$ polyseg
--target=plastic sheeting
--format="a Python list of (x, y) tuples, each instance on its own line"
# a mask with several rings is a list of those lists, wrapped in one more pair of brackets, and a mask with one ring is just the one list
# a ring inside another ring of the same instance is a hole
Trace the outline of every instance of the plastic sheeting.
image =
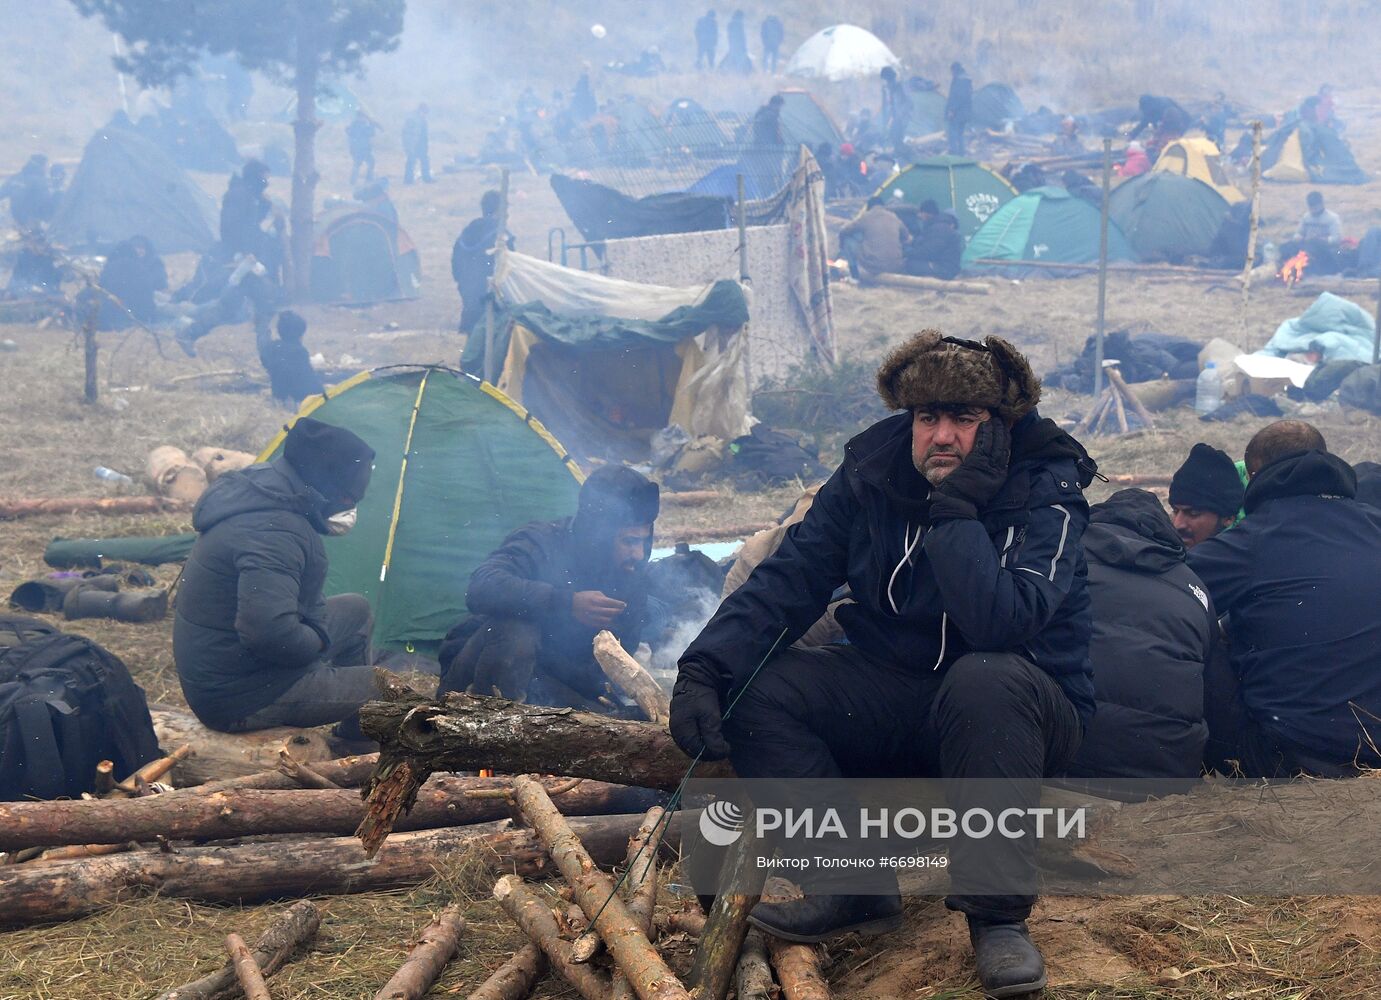
[(501, 248), (495, 268), (494, 283), (499, 304), (512, 307), (539, 301), (553, 312), (573, 316), (602, 316), (633, 320), (657, 321), (675, 309), (696, 304), (708, 291), (706, 283), (676, 287), (623, 280), (577, 270)]
[(1307, 351), (1314, 342), (1323, 347), (1323, 358), (1328, 361), (1353, 360), (1371, 364), (1375, 329), (1373, 317), (1368, 311), (1349, 301), (1329, 292), (1323, 292), (1304, 313), (1281, 324), (1270, 340), (1258, 353), (1271, 354), (1282, 357), (1290, 353)]

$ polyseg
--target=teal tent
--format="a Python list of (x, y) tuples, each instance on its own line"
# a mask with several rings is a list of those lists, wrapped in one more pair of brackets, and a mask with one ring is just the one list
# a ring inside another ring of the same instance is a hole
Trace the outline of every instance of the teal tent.
[(940, 209), (952, 209), (958, 216), (960, 233), (968, 238), (1001, 207), (1017, 195), (1016, 189), (997, 173), (971, 159), (949, 156), (939, 156), (919, 161), (891, 178), (880, 187), (877, 193), (887, 203), (899, 200), (916, 207), (928, 199), (934, 201)]
[[(1089, 203), (1060, 187), (1046, 186), (1023, 192), (999, 209), (971, 238), (963, 258), (965, 270), (997, 270), (1004, 274), (1019, 275), (1039, 270), (1022, 267), (1022, 262), (1098, 263), (1100, 248), (1100, 212)], [(1130, 261), (1135, 258), (1126, 238), (1114, 224), (1109, 225), (1109, 261)], [(977, 263), (981, 260), (993, 260), (1010, 263)]]
[(913, 136), (925, 135), (944, 130), (945, 126), (944, 110), (947, 98), (934, 87), (928, 89), (918, 90), (909, 88), (908, 96), (911, 102), (911, 110), (906, 134)]
[[(374, 472), (354, 529), (346, 535), (324, 539), (330, 563), (326, 593), (361, 593), (369, 599), (375, 616), (374, 643), (382, 648), (433, 653), (446, 633), (465, 613), (465, 593), (471, 573), (508, 533), (528, 522), (566, 517), (575, 511), (581, 473), (559, 443), (525, 410), (494, 387), (449, 369), (429, 366), (405, 366), (368, 371), (305, 401), (298, 414), (348, 428), (363, 438), (376, 452)], [(260, 456), (263, 461), (280, 455), (285, 432), (281, 432)]]
[(791, 151), (793, 157), (798, 146), (804, 144), (814, 151), (822, 142), (837, 150), (843, 139), (841, 132), (828, 112), (823, 108), (812, 94), (806, 91), (792, 89), (779, 92), (784, 102), (781, 113), (781, 130), (785, 144)]
[(1110, 217), (1126, 238), (1139, 260), (1181, 262), (1187, 257), (1207, 254), (1230, 208), (1226, 200), (1210, 186), (1196, 179), (1163, 171), (1156, 171), (1138, 176), (1119, 185), (1111, 194), (1109, 205)]
[(1003, 83), (990, 83), (975, 89), (972, 102), (972, 122), (977, 127), (1001, 130), (1008, 121), (1016, 121), (1024, 117), (1026, 113), (1024, 105), (1011, 86)]

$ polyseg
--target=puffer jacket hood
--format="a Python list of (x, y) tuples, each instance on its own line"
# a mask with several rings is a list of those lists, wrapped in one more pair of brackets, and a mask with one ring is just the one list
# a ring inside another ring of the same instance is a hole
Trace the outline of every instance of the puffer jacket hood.
[(1159, 500), (1151, 493), (1136, 488), (1115, 492), (1108, 500), (1090, 507), (1090, 524), (1084, 535), (1084, 546), (1089, 555), (1108, 565), (1150, 574), (1161, 574), (1184, 562), (1186, 551)]
[(302, 479), (282, 457), (220, 476), (207, 489), (195, 506), (192, 519), (194, 530), (203, 533), (232, 516), (255, 512), (285, 511), (299, 514), (307, 518), (318, 532), (325, 533), (325, 526), (318, 512), (325, 499)]
[(1301, 496), (1329, 496), (1355, 498), (1357, 489), (1357, 474), (1347, 462), (1335, 455), (1323, 451), (1313, 450), (1282, 458), (1261, 469), (1252, 479), (1246, 490), (1244, 508), (1249, 515), (1263, 504), (1276, 499)]

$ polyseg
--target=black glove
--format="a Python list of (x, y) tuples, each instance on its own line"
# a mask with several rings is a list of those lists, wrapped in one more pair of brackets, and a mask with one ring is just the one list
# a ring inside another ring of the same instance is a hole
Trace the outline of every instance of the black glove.
[(930, 514), (932, 522), (957, 518), (975, 519), (979, 509), (987, 505), (995, 497), (1007, 478), (1010, 453), (1010, 433), (1003, 420), (994, 416), (979, 425), (972, 449), (959, 466), (931, 490)]
[(681, 665), (673, 690), (669, 724), (670, 733), (678, 747), (690, 757), (700, 757), (705, 760), (720, 760), (729, 756), (729, 747), (722, 735), (721, 680), (719, 674), (712, 668), (698, 661), (689, 661)]

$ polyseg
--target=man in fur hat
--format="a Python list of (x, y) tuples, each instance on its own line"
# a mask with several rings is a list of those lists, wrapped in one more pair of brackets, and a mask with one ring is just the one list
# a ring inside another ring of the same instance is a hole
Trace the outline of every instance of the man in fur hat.
[[(708, 760), (729, 757), (741, 778), (940, 777), (951, 779), (951, 808), (1035, 807), (1041, 777), (1059, 771), (1073, 757), (1094, 707), (1088, 651), (1091, 624), (1081, 537), (1089, 515), (1081, 492), (1097, 469), (1078, 442), (1035, 411), (1041, 387), (1025, 358), (999, 337), (978, 344), (931, 331), (916, 334), (886, 358), (877, 376), (880, 395), (898, 413), (877, 423), (848, 442), (843, 463), (819, 492), (808, 514), (723, 605), (682, 656), (671, 709), (671, 734), (685, 753)], [(1035, 831), (1027, 826), (1020, 837), (995, 844), (957, 841), (950, 849), (951, 907), (967, 915), (981, 982), (993, 997), (1038, 990), (1045, 982), (1044, 965), (1024, 926), (1035, 899)], [(813, 894), (789, 903), (758, 905), (751, 922), (787, 940), (815, 942), (845, 931), (880, 932), (900, 924), (901, 905), (894, 882), (880, 894)], [(855, 600), (837, 613), (849, 643), (804, 649), (792, 646), (846, 582)]]

